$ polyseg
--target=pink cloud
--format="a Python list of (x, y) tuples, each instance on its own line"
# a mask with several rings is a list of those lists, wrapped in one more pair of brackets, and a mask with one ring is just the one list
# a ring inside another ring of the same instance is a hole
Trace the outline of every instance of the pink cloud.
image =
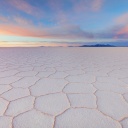
[(128, 38), (128, 25), (124, 27), (117, 32), (117, 36), (123, 36), (124, 38)]
[(92, 9), (93, 11), (97, 11), (100, 10), (103, 4), (103, 0), (93, 0), (92, 5)]
[(0, 34), (3, 35), (9, 35), (22, 36), (35, 37), (44, 38), (61, 39), (74, 39), (74, 38), (78, 39), (93, 38), (93, 35), (90, 33), (86, 32), (82, 30), (81, 30), (79, 26), (70, 25), (66, 25), (55, 27), (50, 28), (36, 27), (32, 25), (24, 26), (17, 25), (11, 24), (0, 24)]
[(32, 21), (19, 16), (13, 16), (13, 22), (17, 23), (15, 24), (24, 25), (28, 25), (32, 24)]
[(28, 3), (24, 0), (11, 0), (7, 1), (10, 5), (19, 10), (31, 15), (38, 16), (39, 18), (40, 14), (44, 13), (40, 10), (40, 9), (35, 7)]
[(125, 13), (123, 14), (117, 18), (115, 19), (115, 23), (119, 26), (121, 26), (119, 30), (118, 28), (118, 31), (116, 33), (116, 37), (119, 37), (128, 38), (128, 13)]
[(80, 1), (75, 0), (71, 0), (72, 4), (73, 2), (74, 10), (77, 12), (83, 12), (92, 11), (96, 11), (100, 10), (103, 4), (103, 0), (78, 0)]
[(116, 19), (116, 23), (119, 24), (128, 24), (128, 13), (125, 13), (123, 14)]
[(8, 20), (6, 17), (2, 16), (0, 16), (0, 22), (7, 22)]

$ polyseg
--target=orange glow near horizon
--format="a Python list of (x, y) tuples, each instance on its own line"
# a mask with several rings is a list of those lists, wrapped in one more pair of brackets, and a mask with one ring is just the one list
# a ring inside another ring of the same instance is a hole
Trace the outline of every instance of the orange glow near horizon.
[(42, 46), (47, 47), (57, 47), (62, 46), (63, 47), (67, 47), (70, 45), (62, 43), (61, 44), (57, 43), (53, 43), (47, 42), (47, 43), (33, 42), (28, 42), (30, 43), (26, 42), (0, 42), (0, 47), (38, 47)]

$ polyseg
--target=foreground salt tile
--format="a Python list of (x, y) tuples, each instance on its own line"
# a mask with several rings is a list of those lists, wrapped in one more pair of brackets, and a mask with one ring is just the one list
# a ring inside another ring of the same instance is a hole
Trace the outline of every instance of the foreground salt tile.
[(20, 78), (21, 80), (21, 77), (13, 76), (9, 77), (0, 78), (0, 84), (11, 84), (19, 80)]
[(66, 78), (69, 82), (82, 82), (91, 83), (95, 82), (95, 77), (90, 75), (84, 74), (83, 75), (69, 76)]
[(123, 95), (127, 103), (128, 103), (128, 93), (127, 93)]
[[(39, 71), (37, 72), (45, 71), (46, 70), (44, 66), (36, 66), (38, 67), (34, 67), (34, 71)], [(37, 62), (37, 64), (38, 64), (38, 63)]]
[(103, 83), (110, 83), (122, 86), (126, 86), (128, 85), (117, 78), (111, 77), (97, 77), (97, 81)]
[(25, 72), (21, 72), (16, 75), (17, 76), (25, 77), (26, 76), (34, 76), (39, 72), (35, 71), (23, 71)]
[(127, 92), (128, 92), (128, 88), (123, 86), (121, 86), (116, 83), (110, 83), (109, 81), (106, 83), (95, 82), (93, 85), (99, 90), (108, 91), (115, 92), (123, 94)]
[(96, 95), (98, 98), (98, 103), (97, 101), (98, 109), (107, 115), (117, 120), (120, 120), (124, 118), (124, 117), (128, 117), (128, 105), (121, 95), (116, 93), (111, 92), (99, 91), (96, 93)]
[(96, 108), (97, 107), (96, 102), (96, 96), (95, 98), (94, 94), (68, 94), (69, 99), (72, 107), (83, 107), (92, 108)]
[(56, 118), (55, 127), (56, 128), (87, 128), (85, 127), (90, 128), (122, 128), (120, 124), (116, 121), (115, 121), (112, 119), (108, 117), (103, 115), (103, 114), (96, 110), (82, 108), (80, 109), (76, 108), (78, 109), (70, 109), (65, 112), (61, 115)]
[(61, 92), (64, 87), (67, 83), (67, 81), (63, 79), (53, 79), (47, 78), (43, 78), (37, 82), (34, 86), (32, 86), (30, 90), (31, 90), (32, 95), (37, 96), (48, 94), (52, 93)]
[(66, 110), (66, 109), (70, 107), (68, 100), (65, 94), (61, 93), (56, 93), (58, 94), (52, 94), (44, 96), (42, 96), (38, 98), (37, 99), (35, 103), (35, 107), (39, 110), (45, 113), (47, 113), (51, 115), (57, 115), (61, 113)]
[(66, 85), (63, 91), (66, 93), (94, 93), (96, 90), (93, 86), (92, 84), (82, 83), (70, 83)]
[[(51, 67), (47, 67), (46, 66), (45, 71), (47, 71), (50, 72), (48, 71), (55, 72), (55, 69)], [(47, 66), (48, 66), (48, 65), (47, 64)]]
[(85, 74), (85, 71), (81, 70), (77, 70), (73, 69), (75, 70), (64, 71), (70, 75), (76, 75)]
[(61, 79), (66, 78), (64, 77), (68, 76), (68, 74), (63, 72), (57, 72), (55, 73), (49, 76), (51, 77), (48, 78), (54, 78), (57, 79), (55, 78)]
[(86, 74), (96, 76), (103, 76), (104, 77), (109, 75), (105, 72), (103, 71), (92, 71), (90, 72), (86, 72)]
[(0, 99), (0, 116), (2, 116), (7, 108), (7, 107), (9, 103), (9, 102), (1, 98)]
[(123, 78), (125, 79), (119, 79), (124, 82), (128, 85), (128, 78)]
[(0, 118), (0, 128), (12, 128), (12, 118), (11, 117), (3, 116), (1, 117)]
[(124, 78), (128, 77), (128, 71), (124, 70), (126, 71), (119, 69), (121, 70), (115, 70), (109, 73), (109, 76), (119, 78)]
[(16, 70), (10, 70), (8, 71), (0, 72), (0, 77), (4, 77), (13, 76), (19, 72)]
[[(89, 64), (88, 65), (90, 65), (88, 68), (85, 68), (85, 70), (84, 70), (85, 72), (94, 72), (94, 71), (98, 71), (99, 69), (97, 67), (91, 67), (91, 65)], [(93, 66), (93, 65), (92, 65)]]
[(2, 97), (10, 101), (15, 100), (19, 98), (20, 98), (30, 95), (30, 93), (28, 89), (16, 88), (14, 88), (10, 90), (9, 91), (4, 93), (3, 95), (2, 93)]
[(45, 72), (40, 72), (36, 75), (39, 76), (41, 78), (50, 76), (51, 75), (55, 73), (52, 71), (43, 71)]
[(54, 123), (53, 117), (46, 115), (43, 114), (38, 111), (34, 110), (30, 111), (29, 111), (18, 116), (14, 118), (13, 123), (14, 128), (51, 128), (53, 127), (53, 123)]
[(123, 127), (124, 128), (128, 128), (128, 118), (127, 118), (122, 121), (121, 122), (121, 123)]
[(0, 94), (1, 94), (11, 89), (12, 87), (9, 85), (0, 85)]
[(64, 71), (73, 70), (73, 67), (66, 67), (62, 66), (60, 67), (55, 67), (57, 71)]
[(11, 116), (15, 116), (19, 115), (19, 114), (27, 111), (32, 109), (33, 108), (34, 100), (35, 98), (31, 96), (27, 96), (29, 97), (22, 98), (11, 102), (10, 103), (7, 110), (5, 114)]
[(33, 76), (35, 77), (31, 76), (33, 77), (26, 77), (22, 79), (21, 79), (18, 81), (12, 84), (13, 87), (16, 87), (27, 88), (35, 84), (39, 79), (40, 78)]
[(24, 67), (26, 66), (18, 68), (18, 71), (23, 71), (27, 72), (28, 71), (32, 71), (33, 69), (33, 67)]

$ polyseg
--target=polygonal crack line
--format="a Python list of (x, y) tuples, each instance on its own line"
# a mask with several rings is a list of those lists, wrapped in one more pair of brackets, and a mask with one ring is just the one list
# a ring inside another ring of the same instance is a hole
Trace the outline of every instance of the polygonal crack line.
[[(31, 95), (34, 96), (36, 98), (43, 96), (45, 96), (53, 94), (59, 94), (64, 92), (61, 91), (57, 92), (53, 92), (53, 93), (42, 94), (37, 96)], [(66, 93), (64, 93), (64, 94), (65, 94)]]
[[(96, 106), (96, 108), (84, 107), (73, 107), (68, 96), (69, 92), (68, 94), (65, 93), (67, 97), (69, 104), (70, 104), (70, 108), (85, 108), (90, 109), (94, 109), (94, 110), (98, 108)], [(74, 93), (79, 95), (80, 94), (92, 94), (94, 93)], [(96, 95), (94, 95), (94, 96), (95, 96)], [(97, 105), (97, 104), (96, 103), (96, 105)]]
[(11, 88), (8, 90), (0, 94), (1, 97), (4, 93), (5, 93), (13, 89), (13, 87), (9, 85)]
[(97, 91), (106, 92), (111, 92), (119, 95), (122, 96), (122, 93), (116, 92), (109, 90), (111, 91), (107, 90), (103, 90), (97, 89)]
[(87, 93), (77, 93), (65, 92), (61, 92), (68, 95), (73, 94), (79, 94), (77, 95), (82, 94), (94, 94), (96, 92), (92, 93), (93, 92)]
[[(4, 116), (5, 114), (7, 109), (8, 109), (10, 102), (6, 100), (8, 102), (5, 110), (3, 114)], [(4, 98), (4, 100), (5, 100), (5, 99)]]
[[(128, 85), (128, 83), (127, 83), (123, 81), (119, 78), (117, 78), (117, 79), (125, 84)], [(128, 87), (128, 86), (127, 86), (127, 87)]]
[(104, 116), (110, 118), (110, 119), (115, 121), (118, 122), (120, 121), (116, 120), (109, 116), (100, 111), (100, 110), (93, 108), (80, 107), (71, 107), (67, 109), (61, 113), (55, 116), (55, 119), (54, 123), (53, 128), (55, 127), (56, 119), (59, 115), (60, 116), (70, 109), (70, 108), (75, 109), (82, 109), (80, 108), (86, 109), (84, 108), (89, 109), (96, 110), (102, 114)]
[[(35, 107), (36, 105), (36, 99), (40, 97), (40, 96), (36, 97), (35, 98), (34, 103), (33, 107), (34, 106), (33, 108), (41, 112), (42, 113), (52, 116), (57, 116), (59, 114), (55, 115), (54, 115), (47, 113), (41, 111)], [(54, 94), (59, 94), (64, 92), (58, 92), (56, 93), (51, 93), (44, 95), (40, 95), (43, 96)], [(67, 95), (65, 94), (67, 98), (69, 105), (69, 106), (66, 110), (70, 108), (71, 107), (70, 103), (71, 104), (69, 100)], [(65, 110), (64, 109), (64, 111), (65, 111)], [(62, 111), (62, 113), (63, 113), (63, 112)]]
[(14, 76), (19, 73), (15, 73), (17, 74), (6, 76), (0, 77), (0, 80), (2, 78), (6, 78)]
[(41, 112), (33, 108), (31, 109), (17, 115), (13, 117), (12, 122), (12, 128), (14, 128), (14, 123), (13, 123), (15, 118), (19, 117), (19, 116), (24, 114), (30, 111), (34, 110), (43, 114), (44, 115), (50, 116), (49, 115)]
[(126, 102), (127, 105), (128, 103), (123, 94), (120, 94), (121, 98), (124, 102)]
[(67, 94), (65, 94), (69, 103), (70, 108), (72, 106), (69, 98)]
[(62, 92), (65, 93), (64, 90), (66, 87), (66, 86), (70, 84), (68, 81), (67, 85), (66, 83), (62, 89)]
[(112, 71), (107, 72), (107, 74), (110, 78), (111, 77), (110, 74), (111, 73), (116, 70), (114, 69), (110, 70)]
[(28, 88), (31, 94), (30, 88), (33, 86), (37, 86), (35, 85), (42, 79), (40, 78), (35, 82), (33, 82), (35, 83), (28, 87)]
[(119, 119), (120, 124), (123, 120), (128, 119), (128, 117), (125, 117), (120, 120)]
[(56, 120), (56, 118), (64, 113), (68, 110), (70, 109), (70, 107), (68, 108), (59, 114), (54, 117), (54, 121), (53, 128), (55, 128)]
[[(2, 97), (0, 97), (9, 102), (10, 105), (10, 102), (11, 102), (22, 99), (22, 98), (26, 98), (30, 96), (31, 95), (26, 95), (28, 96), (21, 97), (14, 100), (10, 100), (10, 101), (6, 99)], [(33, 97), (34, 97), (34, 96), (33, 95)], [(8, 106), (9, 106), (9, 105), (8, 104)]]
[(95, 81), (92, 83), (91, 83), (95, 89), (95, 92), (93, 93), (95, 97), (96, 101), (96, 107), (98, 110), (98, 103), (97, 105), (98, 99), (97, 95), (96, 97), (96, 93), (98, 90), (98, 88), (93, 84), (97, 82), (97, 77), (95, 75)]
[[(47, 78), (51, 77), (50, 76), (55, 74), (56, 73), (58, 72), (56, 71), (46, 77)], [(51, 78), (49, 79), (53, 79), (55, 78)], [(57, 78), (56, 77), (56, 79), (57, 79)]]
[(17, 73), (12, 76), (17, 76), (17, 74), (18, 74), (22, 71), (18, 71)]
[[(37, 71), (37, 74), (34, 76), (39, 77), (38, 74), (41, 72)], [(34, 70), (33, 69), (33, 71), (34, 71)]]
[(97, 90), (93, 93), (95, 97), (96, 101), (96, 107), (98, 110), (98, 97), (96, 96), (96, 92), (99, 90), (95, 89)]
[(19, 81), (23, 79), (25, 77), (18, 77), (21, 78), (9, 84), (10, 85), (12, 86), (12, 84)]
[[(1, 96), (6, 93), (10, 91), (11, 90), (13, 90), (13, 87), (10, 85), (12, 88), (10, 89), (5, 92), (4, 92), (1, 94), (0, 95)], [(5, 98), (3, 97), (2, 97), (0, 98)]]
[[(98, 96), (97, 99), (97, 110), (102, 114), (105, 116), (109, 117), (110, 118), (115, 121), (118, 121), (119, 123), (119, 120), (117, 120), (110, 116), (101, 111), (98, 106)], [(98, 91), (98, 89), (95, 94), (96, 96), (96, 94)]]
[(33, 103), (32, 101), (33, 107), (32, 108), (26, 111), (22, 112), (15, 116), (7, 115), (6, 113), (8, 109), (11, 102), (25, 98), (30, 97), (28, 96), (24, 97), (23, 97), (9, 102), (9, 104), (4, 114), (4, 115), (15, 118), (16, 117), (29, 111), (33, 110), (34, 108), (35, 97), (32, 98), (34, 98)]

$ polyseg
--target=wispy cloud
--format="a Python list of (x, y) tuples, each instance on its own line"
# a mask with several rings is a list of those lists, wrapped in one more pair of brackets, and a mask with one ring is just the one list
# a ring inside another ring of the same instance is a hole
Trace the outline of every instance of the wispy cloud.
[(64, 38), (68, 39), (75, 38), (93, 38), (93, 34), (92, 34), (88, 32), (83, 31), (79, 26), (72, 25), (68, 25), (60, 26), (49, 28), (38, 27), (30, 25), (26, 26), (22, 26), (13, 24), (0, 24), (0, 34), (7, 35), (12, 35), (33, 37), (48, 38), (55, 38), (53, 39), (57, 38), (64, 39)]
[(103, 4), (103, 0), (82, 0), (76, 1), (78, 0), (71, 0), (73, 4), (74, 8), (76, 12), (85, 12), (83, 13), (90, 11), (96, 11), (100, 10)]
[(10, 0), (5, 2), (11, 5), (11, 6), (17, 9), (30, 15), (32, 15), (40, 17), (41, 15), (42, 13), (43, 15), (43, 11), (36, 7), (31, 5), (31, 4), (24, 0)]
[(93, 0), (92, 5), (92, 9), (93, 11), (97, 11), (100, 10), (103, 4), (103, 0)]
[(0, 22), (7, 22), (8, 20), (6, 17), (2, 16), (0, 16)]
[(116, 33), (116, 38), (120, 38), (120, 37), (124, 38), (128, 38), (128, 13), (125, 13), (123, 14), (117, 18), (116, 17), (115, 23), (116, 21), (117, 26), (120, 26), (120, 30), (119, 28), (118, 31)]
[(128, 12), (123, 14), (117, 18), (116, 19), (116, 23), (119, 24), (123, 25), (128, 24)]

